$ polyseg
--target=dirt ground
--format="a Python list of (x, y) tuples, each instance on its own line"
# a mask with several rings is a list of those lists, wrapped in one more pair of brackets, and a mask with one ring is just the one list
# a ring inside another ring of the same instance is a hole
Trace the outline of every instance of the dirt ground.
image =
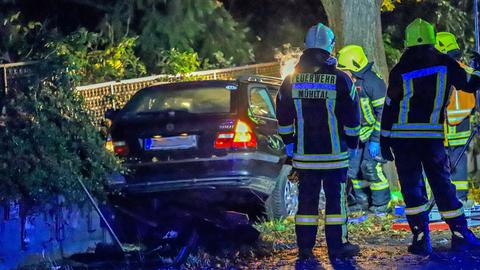
[[(410, 232), (391, 230), (391, 220), (383, 218), (371, 217), (363, 223), (349, 225), (349, 233), (350, 241), (361, 245), (361, 254), (354, 259), (343, 262), (330, 262), (327, 255), (325, 240), (323, 236), (323, 228), (319, 227), (319, 234), (317, 238), (317, 245), (314, 251), (321, 264), (320, 269), (480, 269), (480, 251), (465, 253), (455, 253), (449, 251), (450, 241), (450, 231), (435, 231), (431, 233), (432, 244), (435, 251), (434, 255), (426, 258), (409, 254), (406, 249), (411, 240)], [(185, 269), (295, 269), (296, 251), (293, 221), (288, 220), (280, 223), (265, 222), (256, 227), (262, 232), (262, 243), (245, 254), (241, 250), (233, 255), (222, 257), (206, 255), (202, 258), (201, 254), (191, 258)], [(480, 230), (476, 229), (477, 235)]]
[[(362, 223), (354, 224), (349, 224), (348, 228), (350, 241), (361, 245), (361, 253), (353, 260), (332, 262), (328, 259), (325, 241), (323, 234), (323, 226), (319, 226), (319, 233), (317, 239), (317, 244), (314, 251), (320, 262), (320, 267), (314, 269), (430, 269), (434, 270), (441, 269), (480, 269), (480, 251), (457, 253), (449, 252), (450, 240), (450, 231), (435, 231), (431, 232), (432, 245), (435, 252), (431, 257), (422, 257), (408, 254), (407, 247), (411, 241), (410, 232), (391, 230), (392, 221), (388, 218), (381, 218), (372, 216)], [(292, 218), (283, 221), (271, 222), (263, 222), (256, 225), (256, 229), (261, 233), (261, 239), (253, 245), (238, 246), (227, 241), (219, 241), (223, 246), (214, 252), (200, 247), (198, 251), (189, 257), (187, 263), (179, 269), (185, 270), (200, 269), (204, 270), (223, 269), (233, 270), (238, 269), (278, 269), (282, 270), (295, 269), (296, 255), (297, 251), (295, 241), (294, 225)], [(68, 260), (54, 264), (46, 264), (44, 268), (37, 266), (29, 269), (54, 269), (58, 270), (65, 269), (146, 269), (166, 269), (159, 266), (153, 267), (134, 267), (116, 263), (109, 267), (103, 266), (99, 268), (82, 265)], [(475, 233), (480, 236), (480, 228), (474, 228)]]

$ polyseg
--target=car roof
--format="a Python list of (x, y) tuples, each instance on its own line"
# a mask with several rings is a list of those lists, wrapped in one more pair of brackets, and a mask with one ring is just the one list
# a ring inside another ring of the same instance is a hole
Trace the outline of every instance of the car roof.
[(176, 82), (168, 83), (158, 83), (142, 89), (139, 91), (145, 92), (161, 90), (169, 90), (182, 89), (194, 88), (217, 87), (224, 87), (228, 85), (237, 85), (237, 82), (233, 80), (203, 80), (201, 81)]

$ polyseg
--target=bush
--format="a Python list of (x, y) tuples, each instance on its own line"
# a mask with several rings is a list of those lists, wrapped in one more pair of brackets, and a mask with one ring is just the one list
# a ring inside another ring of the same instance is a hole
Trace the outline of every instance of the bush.
[(50, 49), (54, 55), (64, 60), (63, 65), (68, 67), (67, 73), (76, 81), (84, 84), (139, 77), (146, 74), (146, 70), (145, 66), (135, 54), (134, 50), (137, 38), (133, 37), (124, 37), (118, 43), (113, 43), (98, 33), (89, 32), (85, 29), (79, 29), (78, 31), (62, 39), (48, 42), (46, 46)]
[(200, 66), (200, 61), (197, 54), (192, 49), (185, 51), (181, 52), (174, 48), (173, 49), (162, 51), (160, 53), (160, 60), (158, 64), (159, 70), (162, 74), (187, 74), (196, 71)]
[(46, 74), (36, 85), (11, 89), (4, 103), (5, 116), (0, 127), (0, 192), (0, 200), (12, 200), (19, 199), (35, 204), (46, 202), (54, 196), (61, 195), (71, 201), (84, 200), (84, 195), (76, 181), (81, 178), (90, 190), (99, 198), (103, 198), (103, 190), (107, 175), (122, 168), (120, 162), (111, 154), (103, 148), (104, 143), (97, 129), (92, 123), (92, 118), (83, 108), (83, 102), (72, 90), (71, 78), (65, 68), (51, 62), (40, 67), (39, 74)]

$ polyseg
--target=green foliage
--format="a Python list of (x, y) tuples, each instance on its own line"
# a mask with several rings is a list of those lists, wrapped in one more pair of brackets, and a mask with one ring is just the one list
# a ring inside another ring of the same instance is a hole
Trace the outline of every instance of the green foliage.
[(200, 66), (200, 61), (197, 53), (193, 52), (193, 50), (184, 51), (182, 52), (172, 48), (173, 49), (161, 51), (159, 55), (160, 56), (160, 60), (158, 64), (160, 73), (165, 74), (185, 74), (193, 72), (197, 70)]
[(26, 23), (21, 23), (21, 14), (18, 12), (5, 17), (1, 22), (0, 29), (0, 56), (6, 61), (17, 61), (20, 59), (27, 59), (35, 56), (34, 53), (42, 48), (47, 35), (47, 31), (43, 24), (34, 21), (30, 21)]
[(391, 68), (399, 61), (401, 54), (401, 50), (394, 47), (393, 43), (392, 45), (391, 35), (387, 33), (384, 33), (383, 36), (384, 45), (387, 62), (388, 67)]
[[(180, 52), (188, 52), (192, 50), (198, 53), (204, 67), (222, 67), (253, 62), (253, 48), (246, 38), (247, 29), (240, 26), (225, 9), (220, 2), (213, 0), (206, 0), (202, 1), (192, 0), (177, 1), (173, 0), (157, 1), (153, 0), (117, 1), (104, 27), (113, 32), (113, 36), (122, 36), (127, 32), (139, 36), (138, 51), (141, 58), (146, 64), (151, 73), (160, 73), (164, 66), (157, 64), (163, 62), (166, 54), (161, 51), (174, 49)], [(133, 25), (128, 25), (126, 21), (137, 21), (140, 23)]]
[(59, 41), (52, 41), (47, 44), (47, 48), (51, 49), (54, 54), (64, 60), (64, 66), (68, 67), (68, 73), (74, 80), (83, 84), (138, 77), (146, 74), (146, 69), (144, 65), (135, 54), (134, 49), (136, 44), (137, 38), (129, 38), (125, 37), (116, 43), (112, 43), (107, 39), (99, 34), (90, 32), (83, 28)]
[(20, 199), (29, 201), (35, 204), (47, 201), (56, 195), (63, 195), (69, 200), (84, 200), (84, 195), (76, 181), (81, 178), (92, 192), (101, 198), (103, 194), (103, 190), (107, 175), (122, 168), (118, 160), (103, 147), (104, 142), (97, 129), (92, 123), (92, 118), (82, 107), (83, 101), (72, 91), (71, 78), (63, 67), (51, 62), (40, 67), (39, 74), (46, 74), (37, 85), (11, 89), (5, 103), (6, 116), (0, 127), (0, 191), (0, 199)]

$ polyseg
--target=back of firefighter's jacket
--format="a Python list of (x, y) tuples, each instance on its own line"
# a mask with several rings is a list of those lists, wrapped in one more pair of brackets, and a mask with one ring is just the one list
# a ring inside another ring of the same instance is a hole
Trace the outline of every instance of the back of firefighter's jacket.
[(348, 167), (348, 148), (355, 148), (358, 143), (358, 135), (360, 127), (358, 97), (350, 77), (345, 73), (336, 69), (328, 54), (316, 51), (306, 51), (302, 57), (295, 73), (285, 79), (277, 97), (277, 116), (279, 123), (279, 132), (285, 143), (295, 143), (295, 148), (293, 159), (293, 166), (298, 169), (314, 170), (335, 169)]
[(435, 139), (444, 139), (444, 132), (445, 110), (453, 87), (472, 93), (479, 85), (479, 76), (467, 76), (467, 72), (452, 58), (439, 52), (431, 46), (416, 46), (408, 49), (402, 56), (399, 63), (393, 68), (390, 74), (389, 83), (382, 119), (382, 137), (389, 138), (414, 139), (418, 138)]

